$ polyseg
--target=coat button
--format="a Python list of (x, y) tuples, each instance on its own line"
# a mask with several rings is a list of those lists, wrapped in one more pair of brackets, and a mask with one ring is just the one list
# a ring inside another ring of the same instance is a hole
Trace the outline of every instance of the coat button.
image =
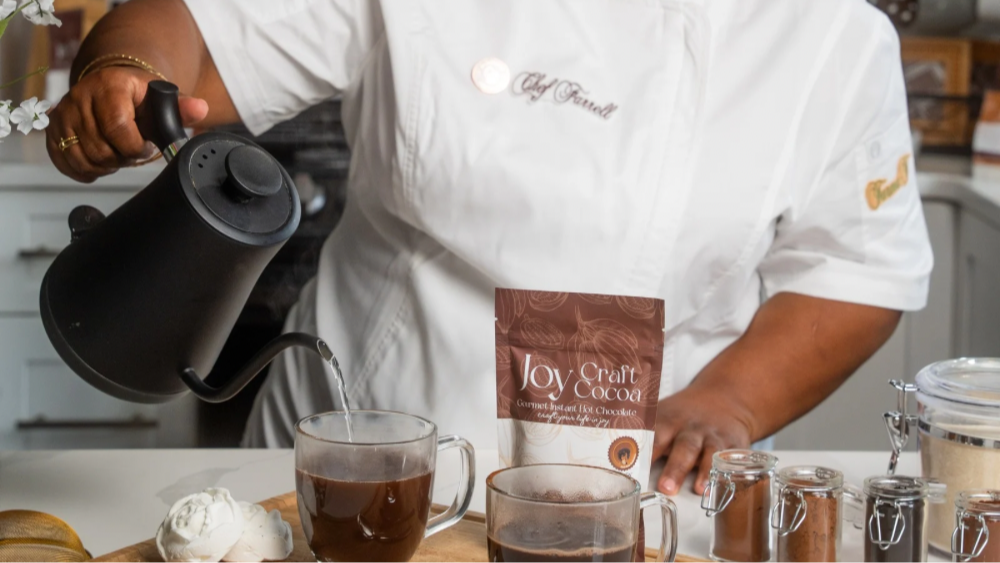
[(881, 144), (877, 141), (872, 143), (869, 149), (869, 157), (874, 160), (878, 158), (881, 154)]
[(506, 90), (510, 82), (510, 70), (507, 64), (502, 60), (495, 58), (486, 58), (477, 62), (473, 67), (471, 77), (474, 84), (481, 92), (488, 94), (496, 94)]

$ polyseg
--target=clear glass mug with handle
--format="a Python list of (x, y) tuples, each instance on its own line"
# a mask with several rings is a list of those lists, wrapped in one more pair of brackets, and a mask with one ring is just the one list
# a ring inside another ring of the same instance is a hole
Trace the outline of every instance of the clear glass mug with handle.
[(487, 537), (489, 561), (644, 561), (645, 547), (637, 545), (641, 510), (655, 506), (661, 509), (662, 534), (660, 547), (656, 561), (674, 561), (677, 548), (677, 524), (676, 507), (666, 496), (659, 493), (642, 493), (639, 482), (624, 474), (597, 467), (562, 464), (540, 464), (501, 469), (487, 477)]
[[(437, 436), (437, 427), (430, 421), (407, 414), (384, 411), (351, 411), (349, 435), (348, 420), (343, 412), (331, 412), (307, 417), (296, 425), (295, 449), (297, 502), (303, 529), (313, 555), (320, 561), (407, 561), (414, 555), (422, 540), (455, 524), (463, 517), (471, 501), (475, 477), (474, 448), (459, 436)], [(461, 450), (462, 478), (452, 505), (441, 514), (430, 517), (437, 452), (453, 448)]]

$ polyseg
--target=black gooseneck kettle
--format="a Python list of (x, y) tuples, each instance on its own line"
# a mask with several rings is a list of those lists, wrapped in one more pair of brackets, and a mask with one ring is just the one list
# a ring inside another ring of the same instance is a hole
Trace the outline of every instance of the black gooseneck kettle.
[(178, 398), (189, 390), (203, 400), (220, 403), (234, 396), (281, 351), (292, 346), (304, 346), (318, 353), (337, 370), (336, 359), (321, 338), (299, 333), (285, 334), (270, 342), (234, 376), (216, 389), (200, 379), (210, 371), (263, 269), (298, 227), (301, 213), (298, 194), (287, 172), (266, 151), (239, 136), (216, 132), (201, 134), (188, 141), (180, 121), (177, 86), (154, 80), (137, 112), (137, 124), (144, 137), (156, 144), (168, 162), (161, 174), (148, 186), (106, 217), (92, 207), (75, 208), (68, 217), (72, 241), (57, 257), (44, 276), (40, 298), (42, 320), (48, 336), (62, 359), (86, 382), (115, 397), (133, 402), (156, 403)]

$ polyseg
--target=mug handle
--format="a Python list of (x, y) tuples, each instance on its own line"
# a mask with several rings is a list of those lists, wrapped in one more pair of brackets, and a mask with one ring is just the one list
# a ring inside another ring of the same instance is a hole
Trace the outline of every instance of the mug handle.
[(471, 503), (475, 479), (475, 452), (473, 447), (467, 440), (455, 435), (449, 435), (438, 438), (438, 452), (457, 447), (461, 449), (462, 459), (462, 470), (460, 474), (460, 480), (454, 501), (446, 511), (430, 519), (425, 532), (425, 538), (452, 526), (463, 518)]
[[(677, 517), (676, 506), (667, 496), (657, 492), (643, 493), (640, 499), (640, 513), (647, 508), (655, 505), (661, 508), (661, 523), (662, 527), (660, 548), (655, 561), (660, 562), (673, 562), (676, 557), (678, 544)], [(645, 551), (645, 546), (639, 546), (641, 556)]]

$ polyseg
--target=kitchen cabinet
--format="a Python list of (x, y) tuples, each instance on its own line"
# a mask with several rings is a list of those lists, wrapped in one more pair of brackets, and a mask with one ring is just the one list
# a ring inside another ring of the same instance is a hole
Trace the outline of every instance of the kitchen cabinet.
[(39, 309), (39, 289), (44, 275), (55, 256), (69, 241), (70, 235), (66, 217), (75, 206), (86, 203), (106, 213), (116, 208), (129, 198), (133, 192), (114, 191), (102, 192), (84, 192), (74, 190), (70, 191), (0, 191), (0, 314), (23, 313), (37, 313)]
[(37, 449), (131, 447), (150, 447), (154, 445), (157, 427), (156, 408), (149, 405), (132, 404), (109, 397), (92, 388), (69, 369), (60, 359), (48, 341), (39, 317), (0, 317), (0, 431), (0, 449)]
[(959, 232), (958, 292), (957, 349), (960, 356), (1000, 356), (1000, 295), (997, 291), (1000, 286), (1000, 228), (971, 213), (964, 213), (962, 217)]
[(39, 313), (39, 289), (45, 273), (57, 253), (70, 242), (66, 219), (71, 209), (84, 203), (109, 213), (130, 198), (142, 185), (127, 188), (104, 189), (74, 186), (66, 189), (0, 187), (0, 449), (128, 448), (137, 447), (192, 447), (196, 439), (196, 415), (194, 399), (187, 398), (165, 405), (141, 405), (118, 400), (96, 390), (73, 373), (61, 360), (46, 337)]

